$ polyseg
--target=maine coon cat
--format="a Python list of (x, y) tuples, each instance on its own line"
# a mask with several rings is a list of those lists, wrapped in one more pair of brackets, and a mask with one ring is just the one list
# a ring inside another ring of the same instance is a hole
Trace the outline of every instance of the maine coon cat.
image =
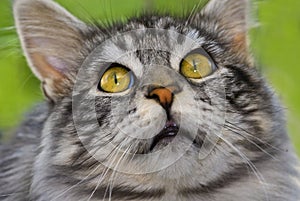
[(25, 56), (33, 72), (40, 80), (47, 101), (33, 110), (19, 128), (11, 143), (0, 147), (0, 200), (11, 201), (30, 200), (34, 201), (121, 200), (151, 200), (182, 201), (186, 200), (213, 201), (263, 201), (291, 201), (300, 200), (299, 175), (299, 164), (285, 129), (284, 115), (279, 101), (257, 70), (251, 56), (247, 36), (248, 26), (249, 0), (211, 0), (204, 8), (185, 17), (177, 17), (149, 14), (130, 19), (125, 23), (117, 23), (107, 26), (84, 23), (51, 0), (15, 0), (13, 6), (15, 21)]

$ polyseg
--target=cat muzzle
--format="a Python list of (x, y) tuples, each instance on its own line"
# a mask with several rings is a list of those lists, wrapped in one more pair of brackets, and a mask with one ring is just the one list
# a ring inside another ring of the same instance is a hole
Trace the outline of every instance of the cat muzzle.
[(178, 134), (179, 128), (179, 127), (174, 121), (170, 120), (168, 121), (167, 121), (164, 127), (160, 133), (154, 137), (152, 144), (150, 148), (150, 150), (151, 152), (154, 148), (155, 147), (159, 145), (160, 146), (165, 146), (169, 144), (176, 136)]

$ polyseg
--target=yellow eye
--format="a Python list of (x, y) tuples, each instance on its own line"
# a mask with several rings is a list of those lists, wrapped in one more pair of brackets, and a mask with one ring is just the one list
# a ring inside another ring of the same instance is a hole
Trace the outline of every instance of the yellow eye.
[(124, 67), (120, 66), (115, 66), (117, 67), (112, 67), (107, 70), (106, 71), (103, 75), (99, 84), (99, 88), (104, 91), (110, 93), (115, 93), (122, 92), (132, 87), (134, 80), (134, 78), (132, 72), (128, 69)]
[(197, 53), (193, 53), (184, 58), (184, 59), (181, 63), (180, 70), (183, 75), (188, 78), (196, 79), (200, 79), (205, 77), (209, 75), (213, 72), (213, 65), (209, 59), (205, 56), (201, 54)]

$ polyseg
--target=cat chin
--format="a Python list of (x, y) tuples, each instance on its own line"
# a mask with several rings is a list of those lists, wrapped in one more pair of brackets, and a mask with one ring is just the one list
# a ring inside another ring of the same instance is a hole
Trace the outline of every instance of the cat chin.
[(199, 145), (195, 143), (195, 142), (191, 136), (187, 134), (180, 134), (176, 136), (168, 136), (158, 141), (151, 151), (152, 154), (156, 154), (177, 155), (184, 155), (187, 151), (191, 151), (192, 150), (196, 152), (199, 152)]
[(159, 140), (151, 150), (151, 152), (155, 152), (161, 150), (165, 148), (174, 140), (175, 136), (169, 136), (167, 137), (162, 138), (164, 139)]
[(176, 137), (167, 137), (158, 142), (154, 148), (150, 152), (146, 154), (142, 154), (135, 156), (131, 162), (136, 165), (137, 165), (139, 169), (144, 169), (146, 173), (147, 171), (152, 172), (160, 171), (169, 168), (174, 165), (175, 168), (179, 168), (184, 166), (192, 161), (199, 161), (199, 153), (200, 149), (197, 147), (189, 137), (181, 135), (177, 135)]

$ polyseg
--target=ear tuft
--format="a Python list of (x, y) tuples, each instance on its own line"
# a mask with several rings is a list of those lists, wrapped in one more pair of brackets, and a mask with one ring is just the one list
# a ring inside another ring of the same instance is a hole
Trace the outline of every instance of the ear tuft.
[(87, 28), (85, 24), (73, 16), (63, 8), (56, 3), (50, 0), (14, 0), (14, 14), (15, 22), (24, 53), (31, 68), (35, 75), (40, 79), (43, 84), (43, 88), (45, 93), (48, 98), (54, 101), (63, 95), (68, 87), (70, 87), (65, 85), (71, 83), (71, 79), (76, 72), (77, 65), (76, 61), (81, 57), (80, 50), (82, 49), (84, 40), (82, 34)]
[(215, 25), (215, 30), (226, 34), (225, 38), (229, 39), (233, 50), (239, 53), (244, 53), (244, 56), (247, 57), (249, 47), (248, 40), (248, 30), (250, 27), (250, 19), (251, 5), (250, 0), (210, 0), (207, 4), (202, 10), (200, 14), (211, 20), (215, 22), (216, 26)]

